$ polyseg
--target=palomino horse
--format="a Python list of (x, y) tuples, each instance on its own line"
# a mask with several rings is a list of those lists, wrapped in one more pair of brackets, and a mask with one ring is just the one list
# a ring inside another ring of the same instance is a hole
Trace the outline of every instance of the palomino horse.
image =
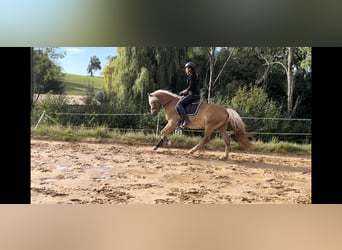
[[(225, 143), (225, 154), (223, 158), (229, 159), (230, 139), (227, 133), (228, 129), (233, 130), (237, 141), (240, 146), (246, 149), (250, 148), (252, 145), (247, 136), (244, 123), (239, 115), (235, 110), (223, 107), (217, 104), (211, 104), (201, 103), (200, 107), (196, 115), (190, 115), (189, 118), (190, 122), (189, 129), (205, 129), (204, 136), (201, 142), (189, 150), (188, 153), (192, 153), (203, 148), (205, 144), (209, 142), (211, 134), (215, 130), (219, 131)], [(165, 112), (165, 116), (168, 122), (161, 132), (162, 139), (154, 146), (155, 151), (163, 142), (168, 141), (166, 136), (179, 126), (179, 121), (180, 117), (175, 108), (176, 104), (182, 97), (165, 90), (157, 90), (149, 94), (149, 103), (152, 115), (157, 115), (159, 111), (163, 108)]]

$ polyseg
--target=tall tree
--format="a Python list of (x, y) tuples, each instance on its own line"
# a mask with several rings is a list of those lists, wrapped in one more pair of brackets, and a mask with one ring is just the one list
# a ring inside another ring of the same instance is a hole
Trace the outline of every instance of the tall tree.
[(97, 70), (101, 70), (101, 63), (98, 57), (96, 56), (92, 56), (90, 59), (90, 61), (87, 68), (87, 72), (92, 76), (90, 77), (93, 77), (93, 73)]
[(62, 69), (55, 61), (57, 59), (63, 58), (67, 52), (57, 52), (57, 49), (52, 47), (47, 47), (45, 48), (33, 48), (32, 53), (32, 64), (33, 62), (32, 69), (33, 74), (32, 89), (33, 94), (36, 94), (36, 98), (33, 102), (33, 105), (38, 100), (40, 95), (51, 91), (54, 93), (60, 94), (64, 91), (64, 87), (61, 80), (63, 76)]
[[(310, 62), (311, 55), (309, 52), (308, 48), (303, 48), (288, 47), (284, 48), (280, 48), (276, 49), (268, 48), (260, 48), (256, 49), (257, 53), (265, 62), (265, 71), (262, 78), (257, 81), (257, 85), (263, 81), (265, 81), (273, 65), (278, 65), (282, 67), (286, 75), (287, 85), (287, 112), (289, 117), (293, 117), (302, 99), (302, 96), (298, 95), (296, 99), (295, 104), (293, 102), (294, 98), (295, 80), (295, 75), (300, 67), (307, 67)], [(273, 51), (270, 53), (265, 53), (268, 49), (268, 52)]]
[(217, 57), (216, 53), (217, 51), (216, 47), (209, 47), (207, 51), (208, 52), (209, 62), (209, 75), (208, 90), (208, 94), (207, 101), (209, 104), (212, 96), (213, 96), (214, 92), (215, 85), (218, 80), (219, 79), (234, 51), (234, 49), (233, 47), (229, 54), (229, 55), (225, 60), (222, 66), (220, 66), (220, 68), (216, 76), (215, 73), (215, 66), (217, 61)]
[(208, 49), (209, 67), (209, 76), (208, 89), (208, 93), (207, 102), (210, 103), (210, 100), (213, 93), (213, 89), (215, 84), (214, 77), (214, 70), (216, 62), (216, 47), (209, 47)]
[(120, 100), (131, 101), (133, 102), (143, 109), (148, 106), (146, 97), (148, 93), (160, 88), (176, 91), (181, 89), (181, 79), (184, 79), (184, 73), (183, 68), (185, 60), (187, 56), (187, 48), (167, 47), (163, 48), (157, 47), (119, 47), (117, 50), (117, 57), (108, 64), (104, 69), (105, 83), (105, 90), (113, 93), (111, 95)]

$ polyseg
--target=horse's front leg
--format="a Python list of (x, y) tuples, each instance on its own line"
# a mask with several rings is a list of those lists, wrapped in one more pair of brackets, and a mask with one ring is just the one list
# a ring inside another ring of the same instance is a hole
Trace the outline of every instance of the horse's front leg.
[(168, 140), (166, 136), (163, 136), (159, 141), (153, 148), (153, 150), (156, 150), (163, 142)]
[(162, 137), (158, 142), (153, 148), (155, 150), (164, 142), (169, 142), (168, 138), (167, 137), (168, 134), (174, 130), (177, 126), (176, 124), (172, 122), (168, 122), (164, 128), (162, 129), (161, 133), (160, 133)]

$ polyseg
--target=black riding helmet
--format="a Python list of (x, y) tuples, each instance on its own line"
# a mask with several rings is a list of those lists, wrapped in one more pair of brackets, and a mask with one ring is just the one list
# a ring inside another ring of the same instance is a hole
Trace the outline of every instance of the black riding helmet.
[(196, 66), (195, 63), (191, 62), (187, 62), (184, 67), (184, 68), (189, 67), (193, 69), (194, 70)]

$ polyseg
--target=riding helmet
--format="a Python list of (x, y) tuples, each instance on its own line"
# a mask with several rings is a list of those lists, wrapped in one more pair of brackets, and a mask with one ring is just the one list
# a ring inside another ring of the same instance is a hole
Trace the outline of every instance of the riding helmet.
[(192, 67), (190, 68), (195, 69), (196, 66), (195, 63), (191, 62), (187, 62), (185, 65), (185, 69), (187, 67)]

